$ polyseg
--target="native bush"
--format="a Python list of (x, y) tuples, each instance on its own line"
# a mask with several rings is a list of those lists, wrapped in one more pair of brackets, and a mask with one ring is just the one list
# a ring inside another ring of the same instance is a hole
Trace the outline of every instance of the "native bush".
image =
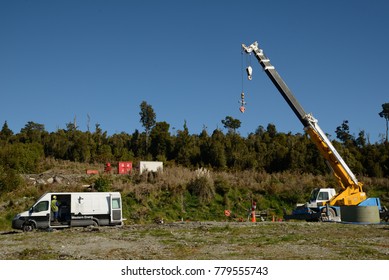
[(106, 192), (110, 190), (111, 188), (112, 183), (110, 179), (106, 176), (100, 176), (95, 180), (94, 184), (94, 188), (99, 192)]
[(16, 189), (23, 184), (23, 181), (19, 174), (14, 170), (6, 166), (1, 166), (0, 164), (0, 194), (8, 192), (13, 190)]
[(42, 171), (41, 167), (44, 161), (44, 153), (42, 144), (36, 143), (30, 143), (26, 144), (22, 143), (17, 143), (12, 145), (7, 145), (1, 148), (0, 149), (0, 160), (3, 166), (7, 166), (11, 169), (18, 173), (37, 173)]
[(189, 182), (187, 188), (190, 193), (198, 197), (201, 204), (206, 204), (210, 203), (215, 196), (215, 188), (213, 180), (211, 178), (209, 171), (205, 169), (200, 169), (196, 170), (196, 177)]

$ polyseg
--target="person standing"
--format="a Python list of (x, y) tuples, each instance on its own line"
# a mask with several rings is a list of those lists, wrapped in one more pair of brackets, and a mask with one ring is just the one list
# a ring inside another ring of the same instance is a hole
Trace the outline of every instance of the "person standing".
[(59, 206), (59, 202), (57, 201), (57, 197), (54, 195), (52, 198), (51, 205), (51, 209), (53, 213), (54, 217), (54, 222), (57, 223), (58, 223), (58, 216)]

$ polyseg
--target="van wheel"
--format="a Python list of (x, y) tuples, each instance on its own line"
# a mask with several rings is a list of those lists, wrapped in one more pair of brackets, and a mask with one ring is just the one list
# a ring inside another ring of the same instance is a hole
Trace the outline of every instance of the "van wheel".
[(29, 232), (34, 230), (35, 228), (34, 224), (30, 222), (27, 222), (23, 224), (22, 229), (25, 232)]
[(94, 227), (99, 227), (99, 225), (97, 221), (95, 220), (93, 220), (92, 225)]

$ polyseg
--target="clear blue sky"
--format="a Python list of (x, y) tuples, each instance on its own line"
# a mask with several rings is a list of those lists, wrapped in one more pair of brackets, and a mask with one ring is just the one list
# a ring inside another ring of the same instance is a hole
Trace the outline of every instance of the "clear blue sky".
[(1, 99), (0, 126), (6, 121), (15, 134), (29, 121), (43, 124), (48, 132), (63, 128), (76, 117), (79, 130), (86, 131), (89, 117), (90, 130), (94, 131), (96, 122), (110, 135), (124, 131), (131, 134), (137, 129), (143, 131), (139, 115), (141, 102), (145, 101), (154, 108), (158, 121), (165, 121), (170, 124), (172, 133), (183, 128), (185, 120), (191, 134), (198, 134), (205, 126), (210, 134), (216, 127), (224, 130), (221, 120), (229, 115), (243, 122), (239, 131), (242, 136), (255, 131), (259, 125), (275, 124), (279, 132), (303, 133), (301, 124), (253, 57), (253, 81), (244, 80), (247, 108), (244, 114), (240, 113), (238, 103), (242, 89), (242, 65), (241, 45), (257, 41), (306, 111), (314, 114), (323, 130), (335, 139), (335, 128), (348, 119), (351, 133), (357, 136), (360, 130), (365, 130), (372, 142), (378, 141), (385, 132), (385, 120), (378, 115), (383, 103), (389, 102), (388, 82), (389, 78), (389, 0), (366, 1), (309, 1), (169, 1), (69, 0), (65, 1), (45, 0), (1, 0), (0, 5), (0, 93)]

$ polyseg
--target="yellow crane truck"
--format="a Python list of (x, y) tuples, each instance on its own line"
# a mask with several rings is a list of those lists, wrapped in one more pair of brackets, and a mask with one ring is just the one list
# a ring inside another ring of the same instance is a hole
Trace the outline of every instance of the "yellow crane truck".
[[(329, 165), (340, 186), (340, 190), (337, 194), (334, 189), (328, 188), (314, 189), (311, 194), (310, 201), (304, 204), (296, 206), (291, 215), (284, 215), (285, 219), (321, 220), (324, 221), (341, 221), (350, 220), (349, 216), (359, 215), (357, 212), (362, 210), (361, 216), (368, 215), (366, 222), (370, 222), (371, 216), (378, 215), (378, 223), (380, 217), (387, 220), (389, 216), (387, 209), (381, 205), (379, 198), (368, 198), (362, 187), (362, 183), (358, 181), (356, 177), (336, 150), (326, 135), (319, 126), (317, 121), (312, 114), (307, 114), (297, 100), (288, 87), (264, 53), (259, 47), (257, 42), (248, 46), (242, 44), (243, 51), (248, 54), (254, 54), (258, 61), (267, 75), (276, 87), (303, 125), (305, 130)], [(252, 68), (249, 65), (247, 72), (251, 81)], [(367, 213), (365, 209), (369, 209), (373, 214)], [(353, 222), (352, 216), (350, 221)], [(373, 221), (377, 221), (375, 217)]]

